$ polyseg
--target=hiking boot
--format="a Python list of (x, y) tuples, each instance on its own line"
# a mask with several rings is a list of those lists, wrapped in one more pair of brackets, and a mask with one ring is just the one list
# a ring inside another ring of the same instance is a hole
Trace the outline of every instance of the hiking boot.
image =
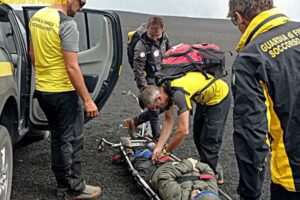
[(66, 196), (66, 199), (73, 200), (96, 200), (100, 197), (101, 193), (102, 192), (100, 187), (88, 185), (87, 184), (85, 190), (79, 193), (75, 192), (69, 191)]
[(136, 138), (137, 136), (136, 130), (136, 126), (134, 120), (135, 119), (125, 119), (124, 121), (123, 119), (122, 125), (127, 128), (128, 128), (128, 134), (129, 134), (131, 138)]
[(224, 178), (223, 171), (220, 171), (220, 173), (219, 171), (217, 175), (216, 173), (216, 176), (217, 184), (220, 185), (224, 184)]
[(56, 197), (59, 199), (64, 199), (65, 195), (69, 190), (70, 189), (69, 186), (63, 185), (58, 185), (56, 189)]
[(132, 145), (130, 137), (121, 137), (121, 143), (125, 149), (125, 151), (128, 155), (129, 154), (133, 155), (134, 153), (132, 149)]
[(218, 163), (216, 169), (216, 173), (215, 171), (216, 176), (217, 184), (220, 185), (224, 183), (224, 176), (223, 169), (220, 163)]

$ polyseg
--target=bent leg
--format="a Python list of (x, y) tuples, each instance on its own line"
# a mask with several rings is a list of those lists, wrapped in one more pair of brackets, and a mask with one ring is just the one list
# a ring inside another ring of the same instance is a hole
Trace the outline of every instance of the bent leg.
[(158, 138), (160, 134), (161, 129), (160, 126), (160, 122), (159, 118), (160, 110), (156, 109), (157, 110), (149, 110), (150, 118), (150, 122), (152, 133), (152, 137), (154, 138)]

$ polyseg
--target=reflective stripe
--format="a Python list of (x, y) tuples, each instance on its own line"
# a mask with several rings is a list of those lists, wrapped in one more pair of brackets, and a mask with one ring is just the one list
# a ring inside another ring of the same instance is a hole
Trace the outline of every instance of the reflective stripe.
[(13, 74), (13, 67), (11, 63), (9, 62), (0, 62), (0, 77), (8, 76), (12, 76)]
[(120, 77), (122, 72), (122, 67), (124, 66), (120, 65), (118, 76)]
[(274, 105), (272, 100), (268, 93), (268, 90), (265, 84), (261, 84), (263, 88), (266, 99), (267, 113), (268, 125), (268, 129), (273, 139), (271, 146), (272, 151), (271, 156), (271, 168), (272, 180), (275, 184), (279, 184), (289, 191), (296, 191), (293, 176), (292, 171), (286, 151), (284, 142), (283, 138), (284, 136), (284, 132), (281, 127), (281, 123), (277, 115), (274, 110), (273, 105)]
[[(260, 84), (263, 89), (264, 93), (264, 95), (266, 98), (265, 104), (267, 109), (267, 114), (266, 112), (268, 124), (268, 133), (272, 132), (271, 131), (270, 129), (271, 125), (270, 122), (271, 124), (271, 115), (269, 107), (270, 107), (270, 103), (268, 97), (267, 99), (268, 94), (268, 90), (266, 84), (261, 81), (260, 80)], [(270, 148), (271, 143), (270, 145), (270, 141), (267, 134), (266, 137), (266, 142)]]

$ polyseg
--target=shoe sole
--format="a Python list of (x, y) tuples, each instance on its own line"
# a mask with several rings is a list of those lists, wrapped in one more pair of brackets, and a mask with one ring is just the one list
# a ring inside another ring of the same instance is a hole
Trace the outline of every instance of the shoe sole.
[(66, 192), (65, 199), (66, 200), (100, 200), (100, 199), (102, 195), (102, 191), (101, 188), (99, 192), (95, 194), (95, 197), (87, 198), (77, 197), (73, 197), (71, 196), (67, 193)]
[(224, 183), (224, 181), (217, 181), (217, 185), (223, 185)]

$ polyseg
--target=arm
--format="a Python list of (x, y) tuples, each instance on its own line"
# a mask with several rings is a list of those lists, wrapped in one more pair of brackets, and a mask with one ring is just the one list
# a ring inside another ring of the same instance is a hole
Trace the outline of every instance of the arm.
[(29, 42), (29, 56), (31, 60), (31, 63), (34, 67), (35, 65), (35, 59), (33, 46), (32, 41), (31, 39)]
[(79, 33), (75, 21), (71, 20), (67, 20), (61, 23), (60, 30), (60, 37), (62, 45), (62, 49), (64, 57), (65, 66), (70, 80), (72, 84), (76, 91), (83, 101), (84, 107), (88, 117), (95, 117), (99, 115), (98, 109), (97, 107), (91, 98), (85, 84), (82, 73), (79, 66), (78, 61), (78, 57), (77, 53), (79, 49)]
[(174, 122), (175, 121), (174, 116), (173, 109), (171, 109), (166, 111), (165, 112), (165, 118), (163, 124), (161, 133), (156, 147), (153, 152), (153, 156), (152, 159), (154, 160), (158, 160), (162, 155), (162, 150), (165, 144), (170, 136), (171, 133), (173, 128)]
[(189, 133), (189, 121), (190, 111), (188, 110), (182, 113), (178, 116), (178, 126), (174, 136), (172, 139), (171, 143), (168, 145), (167, 150), (169, 152), (171, 152), (183, 143), (184, 139), (186, 138)]
[(141, 41), (139, 41), (136, 45), (135, 49), (134, 49), (133, 68), (134, 73), (137, 86), (140, 89), (148, 85), (145, 77), (145, 69), (147, 57), (147, 54), (145, 46), (143, 45)]
[(167, 148), (167, 151), (171, 152), (172, 151), (176, 148), (182, 144), (186, 136), (188, 135), (189, 131), (189, 121), (190, 109), (193, 109), (188, 107), (188, 103), (187, 102), (189, 98), (185, 93), (180, 90), (176, 90), (173, 94), (173, 99), (174, 103), (178, 108), (178, 126), (174, 136), (170, 144)]
[(71, 52), (63, 51), (65, 63), (67, 70), (67, 72), (71, 82), (74, 87), (76, 91), (83, 101), (84, 106), (88, 117), (95, 117), (99, 115), (98, 109), (96, 105), (94, 103), (89, 94), (84, 81), (83, 76), (79, 67), (78, 63), (78, 59), (77, 52)]

